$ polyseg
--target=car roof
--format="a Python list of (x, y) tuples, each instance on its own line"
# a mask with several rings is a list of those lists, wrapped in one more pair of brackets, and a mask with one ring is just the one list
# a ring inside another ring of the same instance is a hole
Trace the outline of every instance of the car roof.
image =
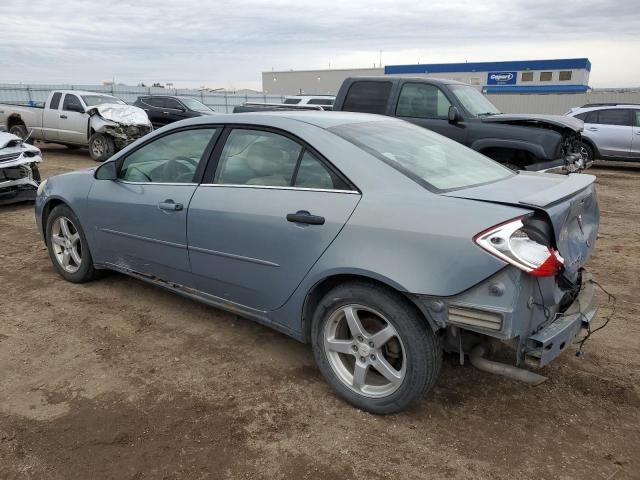
[(448, 79), (419, 76), (391, 75), (381, 75), (377, 76), (359, 76), (349, 77), (349, 80), (356, 81), (362, 80), (373, 81), (390, 81), (394, 83), (402, 81), (429, 82), (429, 83), (446, 85), (451, 84), (468, 85), (466, 83), (454, 80)]
[(79, 95), (87, 95), (106, 96), (112, 97), (116, 96), (114, 95), (109, 92), (98, 92), (79, 90), (56, 90), (53, 92), (59, 92), (63, 94), (71, 93)]
[(570, 115), (587, 112), (600, 110), (619, 109), (640, 109), (640, 105), (634, 104), (609, 104), (591, 105), (580, 107), (573, 108), (570, 112)]
[(278, 111), (271, 111), (225, 114), (197, 117), (179, 122), (181, 126), (213, 123), (239, 124), (248, 123), (266, 126), (270, 125), (270, 119), (282, 119), (310, 124), (325, 129), (340, 125), (358, 123), (377, 121), (401, 121), (385, 116), (372, 114), (351, 112), (337, 112), (313, 110), (282, 110)]

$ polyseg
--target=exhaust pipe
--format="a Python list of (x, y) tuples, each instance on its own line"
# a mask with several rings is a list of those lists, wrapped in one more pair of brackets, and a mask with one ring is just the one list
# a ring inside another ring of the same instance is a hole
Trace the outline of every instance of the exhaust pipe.
[(524, 382), (531, 385), (538, 385), (545, 381), (547, 377), (542, 376), (530, 371), (513, 366), (488, 360), (482, 357), (488, 352), (486, 346), (481, 344), (473, 348), (469, 356), (472, 365), (478, 369), (490, 373), (506, 377), (515, 380)]

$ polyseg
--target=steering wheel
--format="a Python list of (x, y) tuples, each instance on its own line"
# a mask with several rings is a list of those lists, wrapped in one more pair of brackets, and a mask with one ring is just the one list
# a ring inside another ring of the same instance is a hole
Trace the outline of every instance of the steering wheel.
[[(171, 179), (170, 182), (183, 182), (192, 179), (199, 161), (186, 157), (179, 157), (166, 161), (162, 167), (162, 179)], [(190, 164), (188, 166), (184, 163)]]

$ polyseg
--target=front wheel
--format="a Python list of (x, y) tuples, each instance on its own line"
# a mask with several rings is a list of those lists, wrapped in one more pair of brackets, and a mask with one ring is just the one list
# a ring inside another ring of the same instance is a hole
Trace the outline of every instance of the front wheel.
[(46, 238), (49, 255), (54, 266), (58, 272), (65, 280), (76, 283), (83, 283), (94, 279), (97, 275), (84, 232), (77, 217), (71, 209), (65, 205), (57, 205), (49, 215), (46, 224)]
[(112, 137), (99, 133), (95, 133), (90, 137), (89, 144), (89, 151), (92, 159), (98, 162), (103, 162), (112, 156), (115, 152), (115, 144)]
[(594, 153), (593, 149), (588, 143), (584, 142), (582, 142), (580, 146), (580, 153), (582, 157), (582, 159), (585, 165), (589, 162), (592, 162), (594, 159)]
[(342, 398), (357, 407), (373, 413), (384, 414), (393, 413), (408, 407), (420, 400), (434, 385), (442, 365), (442, 348), (439, 338), (412, 305), (397, 293), (367, 281), (341, 285), (329, 292), (321, 301), (314, 316), (312, 327), (312, 341), (315, 360), (324, 377)]

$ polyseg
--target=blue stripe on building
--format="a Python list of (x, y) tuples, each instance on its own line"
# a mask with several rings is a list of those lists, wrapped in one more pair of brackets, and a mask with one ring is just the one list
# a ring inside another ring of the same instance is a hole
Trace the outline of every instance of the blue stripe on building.
[(590, 87), (586, 85), (549, 85), (527, 86), (498, 85), (494, 86), (489, 86), (483, 87), (483, 91), (487, 93), (505, 93), (503, 94), (512, 93), (583, 93), (589, 90)]
[(498, 71), (516, 71), (539, 70), (582, 69), (591, 70), (591, 62), (586, 58), (570, 59), (535, 60), (521, 61), (487, 62), (452, 63), (448, 64), (426, 64), (404, 65), (391, 65), (385, 66), (384, 74), (410, 74), (443, 73), (481, 72)]

